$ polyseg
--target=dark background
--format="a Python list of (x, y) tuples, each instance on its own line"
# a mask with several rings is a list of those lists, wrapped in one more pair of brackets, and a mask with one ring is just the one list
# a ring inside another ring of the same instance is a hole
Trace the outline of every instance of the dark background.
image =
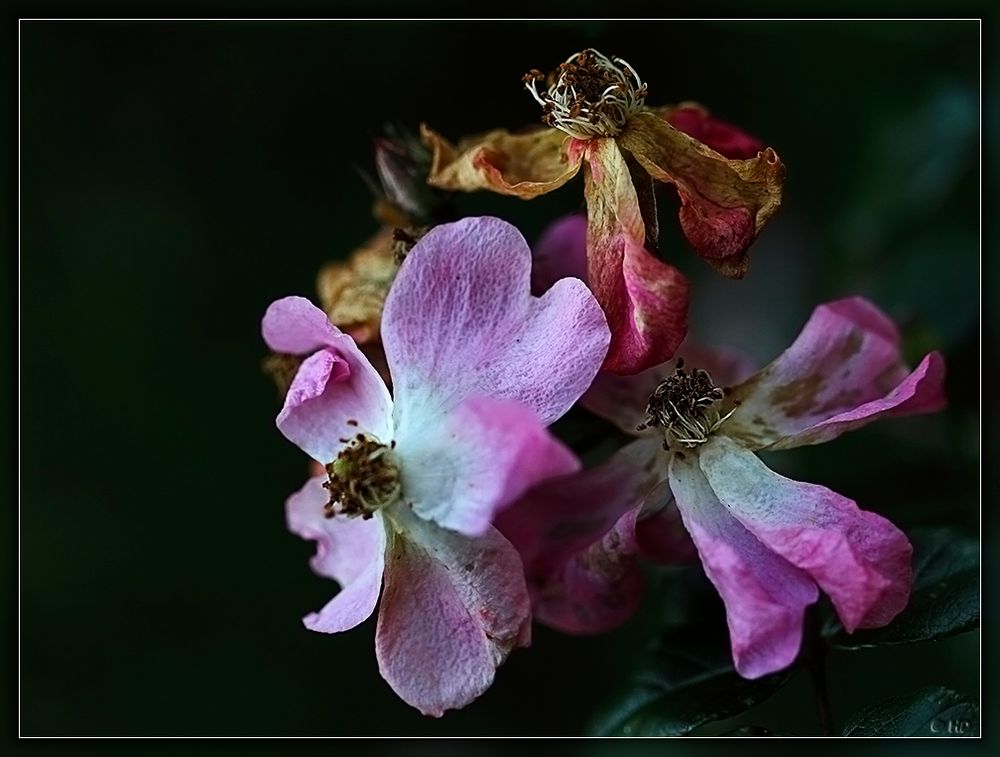
[[(285, 532), (282, 501), (305, 479), (303, 456), (273, 429), (278, 398), (260, 368), (259, 320), (270, 300), (291, 293), (311, 294), (318, 265), (349, 252), (375, 231), (370, 196), (356, 170), (371, 168), (371, 140), (387, 121), (428, 122), (449, 137), (535, 122), (539, 111), (518, 80), (530, 68), (548, 69), (585, 45), (627, 58), (650, 85), (650, 105), (696, 99), (775, 146), (788, 168), (785, 205), (755, 246), (752, 270), (743, 282), (722, 281), (677, 239), (668, 192), (661, 209), (667, 256), (694, 279), (692, 329), (705, 342), (738, 345), (765, 362), (789, 343), (818, 301), (855, 293), (868, 295), (901, 323), (912, 363), (930, 348), (945, 351), (951, 407), (939, 416), (884, 422), (825, 445), (767, 459), (784, 474), (825, 484), (904, 526), (947, 522), (975, 530), (978, 522), (978, 142), (978, 27), (975, 22), (543, 23), (25, 22), (21, 27), (21, 724), (24, 734), (374, 734), (577, 734), (610, 684), (621, 678), (664, 613), (652, 590), (638, 619), (620, 631), (598, 638), (570, 638), (536, 628), (534, 647), (513, 654), (490, 691), (470, 707), (437, 720), (423, 718), (398, 700), (378, 675), (373, 650), (374, 621), (335, 637), (306, 632), (298, 618), (324, 604), (336, 586), (309, 573), (311, 545)], [(978, 633), (930, 645), (834, 654), (830, 667), (835, 717), (926, 683), (978, 691)], [(485, 194), (459, 198), (463, 212), (498, 214), (518, 224), (530, 241), (556, 215), (581, 207), (582, 189), (579, 181), (532, 203)], [(795, 734), (817, 731), (808, 685), (800, 676), (750, 717)]]

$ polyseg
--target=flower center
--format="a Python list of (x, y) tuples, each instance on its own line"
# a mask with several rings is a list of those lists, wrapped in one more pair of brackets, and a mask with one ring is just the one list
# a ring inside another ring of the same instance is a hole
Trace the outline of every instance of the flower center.
[(350, 440), (334, 461), (325, 467), (330, 479), (322, 485), (330, 491), (330, 499), (324, 508), (326, 518), (340, 514), (353, 517), (360, 515), (365, 519), (371, 518), (376, 511), (398, 500), (401, 493), (400, 473), (391, 453), (396, 444), (384, 445), (371, 435), (360, 433)]
[[(629, 118), (643, 107), (647, 89), (635, 70), (621, 58), (610, 59), (594, 49), (589, 48), (571, 56), (547, 77), (535, 68), (522, 78), (526, 87), (543, 108), (542, 122), (579, 139), (614, 136), (621, 132)], [(540, 92), (537, 85), (544, 80), (548, 88)]]
[(646, 409), (647, 417), (637, 430), (653, 427), (663, 428), (665, 437), (664, 448), (668, 449), (674, 446), (692, 448), (702, 444), (735, 412), (735, 407), (723, 416), (720, 410), (725, 391), (715, 385), (708, 371), (697, 369), (689, 372), (685, 370), (683, 359), (678, 359), (674, 373), (662, 381), (650, 397)]

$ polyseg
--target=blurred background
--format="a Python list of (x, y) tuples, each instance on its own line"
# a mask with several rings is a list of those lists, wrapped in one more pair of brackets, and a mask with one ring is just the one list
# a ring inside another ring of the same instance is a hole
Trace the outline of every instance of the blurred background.
[[(870, 297), (902, 324), (911, 363), (933, 348), (947, 355), (950, 408), (938, 416), (883, 422), (828, 444), (767, 459), (781, 473), (831, 487), (906, 528), (945, 523), (977, 533), (979, 432), (978, 27), (974, 22), (207, 23), (29, 22), (21, 26), (21, 726), (26, 735), (434, 735), (579, 734), (610, 686), (621, 679), (669, 610), (654, 579), (640, 615), (625, 628), (602, 637), (572, 639), (537, 627), (534, 646), (513, 654), (490, 691), (467, 709), (427, 720), (398, 700), (377, 674), (373, 620), (344, 635), (307, 633), (299, 617), (323, 605), (336, 588), (306, 566), (314, 547), (285, 531), (283, 501), (306, 477), (304, 458), (273, 427), (279, 399), (261, 367), (260, 319), (269, 301), (288, 294), (313, 295), (317, 267), (349, 253), (377, 229), (361, 170), (372, 172), (372, 140), (387, 122), (428, 123), (448, 137), (536, 122), (540, 113), (519, 79), (530, 68), (548, 69), (587, 45), (627, 59), (649, 84), (652, 106), (694, 99), (775, 147), (788, 169), (785, 205), (755, 244), (750, 274), (741, 282), (724, 281), (687, 249), (677, 230), (671, 192), (661, 193), (662, 249), (693, 280), (692, 331), (704, 342), (741, 347), (764, 363), (788, 345), (817, 302), (856, 293)], [(835, 717), (926, 683), (978, 691), (978, 632), (927, 645), (833, 653), (829, 675)], [(551, 219), (582, 207), (582, 180), (530, 203), (485, 193), (458, 198), (462, 213), (499, 215), (517, 224), (531, 242)], [(808, 681), (798, 676), (748, 717), (792, 734), (817, 732)]]

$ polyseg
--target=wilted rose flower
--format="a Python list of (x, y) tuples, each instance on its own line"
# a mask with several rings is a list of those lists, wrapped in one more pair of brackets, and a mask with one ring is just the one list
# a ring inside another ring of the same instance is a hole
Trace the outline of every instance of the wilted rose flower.
[(271, 305), (263, 321), (263, 335), (271, 349), (303, 358), (276, 422), (282, 433), (325, 467), (326, 475), (313, 478), (288, 503), (288, 527), (318, 544), (312, 567), (344, 587), (323, 609), (304, 618), (307, 628), (323, 632), (346, 631), (370, 617), (382, 591), (375, 649), (382, 675), (402, 699), (429, 716), (466, 705), (490, 686), (496, 669), (514, 647), (529, 642), (530, 606), (520, 560), (512, 545), (490, 524), (496, 514), (541, 480), (575, 471), (579, 462), (544, 428), (568, 409), (589, 386), (604, 357), (610, 336), (600, 308), (582, 281), (562, 279), (540, 298), (529, 294), (530, 251), (517, 230), (497, 218), (475, 218), (435, 227), (409, 252), (386, 302), (380, 330), (393, 382), (393, 396), (352, 339), (331, 325), (326, 315), (303, 298), (284, 298)]
[(671, 362), (643, 377), (600, 377), (583, 401), (587, 407), (622, 426), (656, 430), (663, 445), (670, 489), (707, 574), (725, 603), (736, 670), (752, 679), (788, 666), (800, 650), (805, 607), (817, 601), (819, 588), (829, 596), (847, 632), (888, 624), (907, 604), (911, 582), (911, 547), (905, 535), (883, 516), (860, 510), (853, 501), (822, 486), (794, 481), (770, 471), (754, 453), (822, 443), (879, 418), (935, 411), (944, 407), (942, 356), (933, 351), (911, 373), (901, 359), (898, 330), (872, 303), (856, 296), (819, 306), (793, 344), (771, 364), (729, 389), (693, 360)]
[(748, 267), (748, 247), (780, 205), (784, 168), (773, 149), (766, 148), (729, 125), (712, 120), (705, 109), (692, 105), (655, 109), (645, 106), (647, 88), (631, 65), (589, 49), (573, 55), (547, 77), (535, 70), (524, 78), (529, 89), (543, 107), (543, 120), (550, 128), (515, 134), (499, 129), (452, 144), (425, 125), (421, 133), (435, 152), (429, 183), (440, 188), (467, 191), (485, 189), (529, 199), (561, 187), (585, 165), (585, 194), (588, 208), (587, 267), (589, 283), (607, 315), (612, 332), (612, 343), (604, 368), (615, 373), (634, 374), (671, 357), (686, 333), (688, 283), (678, 270), (653, 256), (657, 239), (654, 180), (675, 185), (681, 199), (680, 224), (696, 252), (727, 276), (741, 277)]

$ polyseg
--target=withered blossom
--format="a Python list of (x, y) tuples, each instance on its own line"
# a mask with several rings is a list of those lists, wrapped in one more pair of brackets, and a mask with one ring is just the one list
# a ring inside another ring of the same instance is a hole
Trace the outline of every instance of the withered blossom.
[(688, 282), (677, 269), (654, 256), (658, 236), (653, 182), (674, 184), (681, 201), (679, 216), (682, 229), (697, 253), (728, 277), (742, 277), (748, 269), (748, 247), (780, 205), (784, 167), (775, 151), (727, 124), (711, 118), (705, 109), (689, 103), (652, 109), (645, 104), (648, 88), (630, 64), (589, 49), (572, 55), (547, 77), (535, 69), (524, 77), (526, 87), (542, 106), (546, 126), (512, 134), (502, 128), (452, 144), (424, 124), (421, 135), (434, 154), (428, 183), (442, 189), (470, 191), (482, 188), (528, 200), (563, 186), (584, 167), (588, 211), (587, 266), (589, 283), (610, 321), (613, 341), (604, 370), (631, 375), (669, 359), (683, 339), (687, 328)]

